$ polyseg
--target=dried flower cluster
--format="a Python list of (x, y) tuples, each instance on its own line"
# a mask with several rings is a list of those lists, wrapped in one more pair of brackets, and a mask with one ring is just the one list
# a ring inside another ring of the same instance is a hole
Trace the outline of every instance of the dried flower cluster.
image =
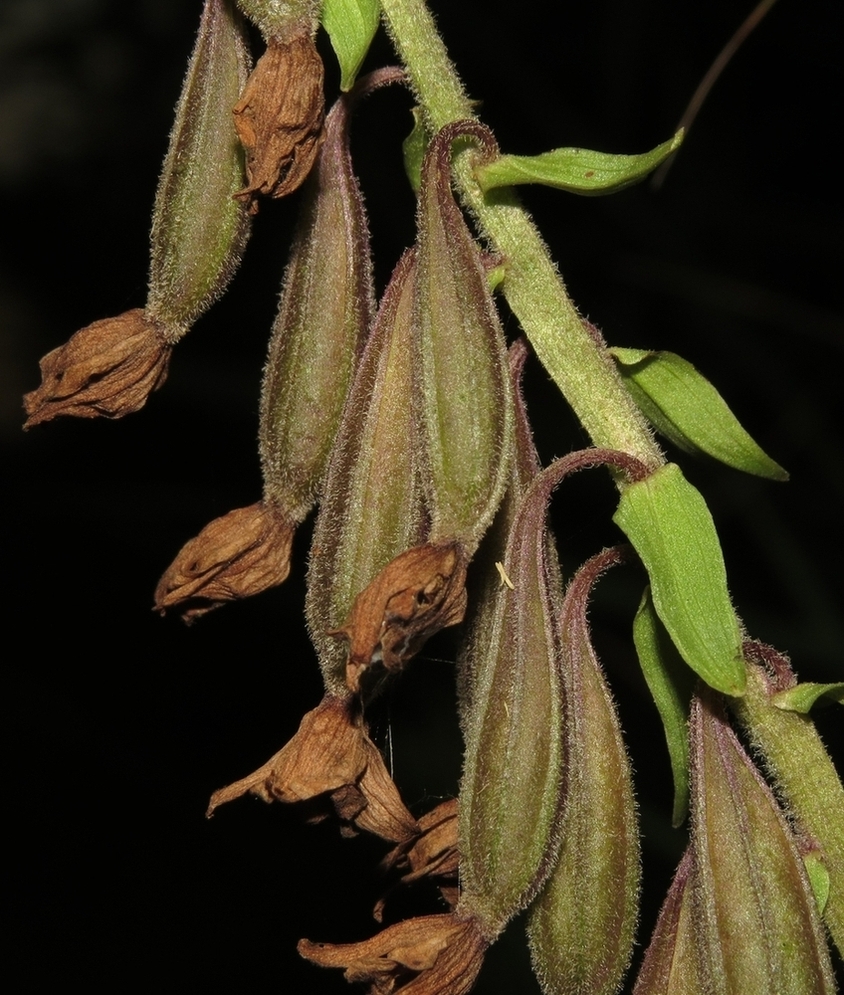
[[(451, 188), (457, 179), (479, 222), (494, 237), (501, 202), (514, 218), (515, 203), (483, 193), (535, 168), (501, 155), (491, 131), (463, 111), (442, 122), (429, 106), (407, 150), (408, 173), (417, 190), (417, 235), (376, 306), (366, 216), (349, 149), (350, 112), (362, 95), (407, 77), (403, 69), (381, 69), (360, 81), (323, 115), (323, 65), (314, 44), (320, 6), (308, 0), (240, 4), (266, 35), (267, 49), (251, 73), (244, 27), (230, 0), (207, 0), (155, 204), (147, 306), (87, 327), (42, 360), (43, 385), (25, 398), (29, 426), (63, 415), (120, 417), (139, 408), (164, 379), (173, 346), (221, 291), (237, 266), (259, 198), (285, 197), (302, 185), (300, 212), (270, 343), (261, 399), (260, 454), (264, 478), (262, 499), (214, 520), (184, 546), (157, 585), (155, 606), (193, 621), (212, 609), (282, 583), (289, 574), (294, 530), (317, 505), (305, 609), (326, 690), (291, 740), (258, 770), (213, 794), (207, 813), (248, 793), (294, 806), (307, 821), (336, 820), (343, 835), (368, 832), (391, 844), (380, 869), (392, 877), (374, 911), (381, 922), (395, 890), (427, 879), (439, 892), (446, 911), (392, 924), (369, 940), (344, 945), (300, 941), (301, 956), (368, 986), (370, 994), (459, 995), (471, 991), (488, 947), (523, 909), (535, 972), (545, 993), (613, 993), (622, 982), (634, 949), (640, 886), (639, 835), (632, 772), (611, 692), (592, 644), (586, 612), (594, 583), (613, 564), (637, 562), (649, 576), (633, 632), (640, 660), (663, 722), (675, 777), (675, 825), (690, 811), (691, 838), (637, 979), (635, 992), (830, 992), (835, 990), (821, 916), (840, 950), (844, 936), (844, 793), (804, 713), (820, 695), (841, 697), (841, 685), (823, 686), (810, 701), (779, 654), (745, 641), (729, 596), (718, 537), (703, 498), (662, 455), (644, 422), (713, 456), (724, 450), (741, 468), (771, 476), (783, 473), (743, 432), (715, 390), (677, 356), (616, 350), (617, 370), (598, 331), (575, 319), (582, 356), (604, 377), (618, 432), (594, 429), (595, 445), (540, 468), (521, 388), (527, 341), (507, 343), (490, 286), (499, 280), (517, 302), (530, 280), (518, 248), (490, 258), (470, 229)], [(469, 617), (458, 668), (465, 757), (459, 795), (416, 817), (406, 806), (367, 728), (367, 705), (412, 661), (429, 638)], [(565, 585), (546, 518), (552, 494), (569, 474), (592, 467), (610, 467), (620, 494), (616, 522), (630, 542), (598, 552)], [(372, 33), (353, 46), (350, 7), (327, 1), (321, 11), (347, 78), (359, 68)], [(555, 186), (592, 191), (595, 169), (583, 173), (583, 157), (550, 153), (536, 173)], [(402, 4), (359, 4), (359, 20), (382, 7), (414, 83), (424, 72), (403, 42)], [(677, 146), (668, 142), (646, 157), (612, 157), (618, 188), (642, 176)], [(790, 810), (788, 814), (740, 743), (730, 722), (743, 724)], [(548, 345), (528, 306), (523, 324), (540, 357)], [(819, 778), (813, 798), (800, 790), (800, 764)], [(696, 415), (676, 399), (680, 383), (701, 405)], [(478, 596), (466, 595), (471, 571)]]

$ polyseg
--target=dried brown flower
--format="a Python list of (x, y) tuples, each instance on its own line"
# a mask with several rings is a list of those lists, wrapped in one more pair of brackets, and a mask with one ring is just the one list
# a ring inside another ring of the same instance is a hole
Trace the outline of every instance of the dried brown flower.
[(155, 608), (163, 614), (169, 609), (178, 608), (185, 622), (190, 623), (226, 602), (251, 596), (283, 582), (288, 575), (294, 527), (275, 505), (259, 502), (244, 508), (236, 509), (210, 523), (194, 538), (184, 545), (159, 582), (155, 592)]
[(375, 661), (380, 660), (387, 670), (397, 670), (418, 651), (427, 639), (443, 628), (457, 624), (463, 619), (466, 607), (465, 587), (467, 558), (459, 542), (446, 542), (413, 547), (392, 560), (356, 598), (349, 618), (343, 627), (331, 634), (346, 637), (350, 644), (346, 678), (349, 690), (358, 691), (361, 674)]
[(452, 913), (410, 919), (389, 927), (369, 940), (350, 944), (324, 944), (301, 940), (298, 946), (299, 954), (319, 966), (344, 968), (346, 981), (368, 984), (367, 995), (392, 995), (395, 991), (407, 995), (466, 995), (472, 988), (481, 966), (488, 943), (473, 919), (460, 919)]
[[(419, 835), (412, 839), (395, 847), (382, 861), (381, 868), (387, 872), (396, 869), (404, 871), (397, 884), (410, 884), (426, 878), (433, 880), (439, 887), (444, 900), (452, 909), (456, 906), (459, 896), (458, 877), (459, 863), (458, 840), (458, 800), (454, 798), (443, 802), (418, 819)], [(380, 922), (385, 903), (393, 888), (377, 902), (374, 912), (375, 918)]]
[(356, 698), (326, 695), (316, 709), (306, 713), (295, 736), (265, 764), (252, 774), (214, 793), (207, 811), (209, 817), (218, 806), (250, 792), (268, 803), (274, 800), (290, 803), (313, 802), (309, 816), (310, 821), (321, 821), (333, 812), (339, 817), (343, 835), (353, 835), (360, 829), (394, 842), (402, 842), (418, 835), (417, 824), (405, 807), (377, 749), (366, 732)]
[(248, 79), (240, 100), (233, 109), (235, 128), (246, 153), (247, 186), (235, 195), (236, 199), (249, 203), (251, 214), (257, 211), (256, 195), (283, 197), (298, 188), (311, 170), (323, 139), (324, 103), (323, 85), (324, 67), (310, 34), (306, 32), (283, 38), (270, 38), (267, 48)]
[(62, 415), (118, 418), (142, 408), (149, 394), (160, 386), (166, 378), (171, 346), (166, 342), (158, 325), (147, 319), (143, 309), (134, 309), (115, 317), (97, 321), (76, 332), (67, 343), (49, 352), (40, 362), (42, 381), (40, 388), (23, 396), (27, 417), (25, 429)]

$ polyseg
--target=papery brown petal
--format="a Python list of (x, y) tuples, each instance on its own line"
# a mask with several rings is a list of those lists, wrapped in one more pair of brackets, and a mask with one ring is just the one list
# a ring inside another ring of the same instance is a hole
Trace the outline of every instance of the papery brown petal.
[(418, 833), (416, 822), (404, 806), (379, 752), (366, 733), (356, 698), (326, 695), (316, 709), (306, 713), (295, 736), (265, 764), (252, 774), (214, 793), (206, 813), (209, 817), (218, 806), (250, 792), (266, 802), (318, 802), (308, 813), (308, 821), (320, 821), (333, 812), (339, 817), (343, 835), (354, 835), (360, 830), (371, 832), (393, 842), (403, 842)]
[(66, 344), (51, 351), (40, 362), (42, 381), (40, 388), (23, 396), (27, 417), (24, 429), (62, 415), (91, 418), (96, 417), (118, 418), (142, 408), (149, 394), (160, 386), (166, 378), (171, 348), (162, 336), (160, 327), (146, 318), (143, 309), (133, 309), (116, 317), (100, 320), (76, 332)]
[(467, 559), (459, 543), (423, 544), (406, 551), (389, 563), (356, 599), (349, 620), (334, 634), (348, 638), (350, 646), (347, 668), (347, 683), (350, 690), (357, 691), (361, 673), (379, 658), (388, 670), (397, 670), (420, 649), (426, 640), (441, 629), (462, 622), (466, 606), (465, 584)]
[(206, 815), (210, 816), (217, 807), (250, 792), (268, 802), (275, 800), (289, 802), (305, 801), (340, 789), (347, 785), (356, 785), (365, 770), (368, 758), (365, 743), (366, 737), (351, 699), (326, 696), (315, 709), (305, 714), (295, 735), (283, 748), (253, 774), (213, 793)]
[(345, 968), (345, 980), (369, 984), (368, 995), (378, 995), (400, 991), (406, 995), (464, 995), (470, 991), (479, 972), (488, 943), (473, 920), (462, 920), (450, 913), (411, 919), (389, 927), (369, 940), (350, 944), (321, 944), (302, 939), (298, 946), (299, 954), (319, 966)]
[(414, 838), (418, 833), (417, 823), (404, 805), (395, 784), (389, 774), (379, 751), (367, 736), (365, 744), (367, 760), (366, 768), (360, 781), (360, 789), (366, 801), (366, 806), (355, 820), (356, 827), (361, 830), (370, 832), (390, 841), (399, 842)]
[[(439, 886), (444, 899), (451, 908), (455, 906), (459, 895), (458, 880), (459, 857), (458, 846), (458, 803), (456, 798), (443, 802), (418, 819), (418, 834), (393, 849), (381, 863), (381, 871), (388, 872), (396, 868), (404, 871), (397, 884), (410, 884), (425, 878), (433, 879)], [(380, 898), (374, 909), (374, 917), (380, 921), (386, 900), (396, 888), (392, 888)]]
[(197, 536), (186, 543), (160, 580), (155, 592), (155, 608), (163, 614), (176, 607), (187, 624), (225, 603), (259, 593), (283, 582), (289, 574), (291, 549), (294, 527), (274, 505), (258, 502), (247, 507), (234, 510), (208, 524)]
[(323, 64), (308, 31), (288, 38), (270, 38), (267, 48), (247, 81), (240, 100), (233, 109), (236, 130), (246, 152), (247, 186), (234, 197), (250, 203), (252, 212), (258, 210), (254, 198), (259, 194), (277, 198), (285, 196), (298, 188), (310, 172), (322, 142), (324, 113)]

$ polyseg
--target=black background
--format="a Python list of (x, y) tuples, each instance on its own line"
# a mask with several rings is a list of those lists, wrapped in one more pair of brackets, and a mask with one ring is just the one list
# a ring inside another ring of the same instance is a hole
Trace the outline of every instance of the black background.
[[(293, 575), (284, 587), (213, 614), (191, 629), (149, 611), (155, 581), (181, 544), (212, 518), (257, 499), (261, 486), (255, 443), (260, 375), (296, 201), (263, 207), (241, 270), (228, 293), (176, 349), (166, 385), (141, 412), (119, 422), (61, 420), (23, 435), (19, 397), (38, 383), (37, 360), (81, 325), (144, 304), (149, 213), (172, 114), (201, 6), (198, 0), (6, 0), (0, 22), (0, 320), (0, 431), (5, 463), (6, 787), (13, 944), (26, 989), (73, 978), (95, 990), (171, 985), (187, 990), (344, 991), (342, 977), (299, 962), (296, 939), (352, 940), (375, 931), (367, 912), (379, 889), (371, 869), (385, 848), (370, 840), (340, 841), (334, 826), (303, 827), (294, 811), (245, 799), (204, 820), (209, 792), (255, 768), (286, 741), (322, 690), (301, 617), (308, 528), (297, 537)], [(719, 81), (659, 195), (645, 185), (602, 200), (531, 188), (524, 194), (581, 310), (617, 345), (674, 349), (709, 376), (760, 444), (793, 474), (785, 486), (681, 458), (689, 477), (705, 491), (722, 535), (733, 596), (750, 633), (788, 650), (803, 679), (840, 680), (844, 627), (839, 586), (844, 469), (839, 392), (842, 355), (840, 221), (840, 5), (831, 0), (778, 3)], [(432, 3), (453, 58), (504, 150), (528, 154), (563, 145), (633, 152), (648, 149), (670, 135), (693, 89), (751, 4), (608, 0), (582, 5), (440, 2)], [(630, 740), (643, 821), (646, 882), (640, 942), (645, 943), (685, 837), (669, 828), (670, 777), (658, 723), (629, 650), (629, 627), (639, 582), (632, 573), (603, 581), (591, 619)], [(453, 713), (453, 638), (432, 641), (374, 718), (377, 741), (392, 751), (396, 779), (417, 814), (457, 788), (461, 745)], [(413, 233), (413, 198), (402, 176), (399, 143), (409, 127), (409, 96), (397, 90), (373, 96), (355, 123), (354, 151), (370, 211), (380, 288)], [(613, 489), (594, 473), (566, 485), (554, 502), (555, 525), (565, 572), (612, 540)], [(536, 364), (528, 370), (529, 399), (544, 460), (588, 443)], [(518, 922), (491, 952), (477, 991), (488, 994), (535, 991)], [(834, 714), (817, 717), (827, 740), (841, 747)], [(382, 36), (369, 59), (372, 67), (392, 59)], [(430, 895), (392, 915), (438, 909)], [(330, 100), (338, 78), (325, 40)]]

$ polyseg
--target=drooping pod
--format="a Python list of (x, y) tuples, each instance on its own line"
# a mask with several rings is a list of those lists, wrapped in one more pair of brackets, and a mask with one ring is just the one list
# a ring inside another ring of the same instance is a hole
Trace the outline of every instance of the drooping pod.
[(494, 516), (507, 485), (513, 450), (513, 403), (503, 334), (478, 247), (451, 192), (451, 146), (456, 139), (469, 139), (479, 144), (484, 154), (491, 155), (497, 149), (490, 131), (475, 121), (462, 121), (445, 126), (432, 140), (423, 161), (418, 206), (418, 271), (414, 302), (418, 359), (416, 376), (423, 482), (432, 520), (430, 540), (459, 540), (470, 557)]
[(41, 361), (42, 386), (24, 396), (27, 428), (59, 416), (120, 418), (143, 407), (150, 393), (165, 381), (172, 347), (186, 333), (198, 316), (220, 296), (238, 265), (249, 233), (248, 213), (231, 198), (243, 181), (243, 157), (229, 112), (247, 77), (250, 62), (242, 22), (228, 0), (206, 0), (196, 41), (183, 86), (158, 187), (152, 219), (149, 285), (146, 307), (95, 322), (76, 332), (66, 344), (51, 351)]
[(311, 550), (306, 607), (308, 621), (328, 687), (345, 686), (346, 644), (332, 634), (346, 623), (357, 596), (391, 560), (423, 539), (425, 520), (413, 439), (415, 427), (411, 406), (412, 383), (411, 314), (416, 267), (415, 254), (411, 249), (401, 259), (386, 290), (350, 392), (331, 457)]
[(469, 706), (463, 720), (466, 742), (466, 755), (460, 795), (461, 878), (464, 888), (461, 907), (480, 918), (492, 936), (502, 929), (509, 919), (536, 897), (555, 864), (560, 844), (560, 826), (567, 761), (564, 728), (564, 633), (561, 625), (563, 598), (559, 568), (546, 529), (547, 504), (554, 489), (568, 473), (608, 463), (633, 474), (647, 470), (636, 459), (615, 451), (592, 449), (568, 455), (539, 474), (527, 490), (514, 517), (503, 566), (511, 587), (503, 583), (498, 590), (494, 614), (486, 613), (470, 635), (469, 650), (472, 684)]
[(264, 480), (263, 501), (216, 519), (182, 549), (163, 576), (156, 591), (156, 606), (163, 611), (176, 608), (188, 621), (228, 601), (252, 595), (285, 581), (288, 574), (293, 533), (316, 501), (353, 372), (373, 310), (372, 280), (368, 228), (361, 193), (353, 169), (348, 147), (350, 113), (356, 99), (396, 77), (395, 71), (383, 71), (361, 83), (354, 93), (340, 99), (327, 117), (326, 138), (316, 169), (307, 184), (271, 338), (261, 397), (260, 450)]
[(595, 556), (580, 568), (566, 591), (561, 620), (563, 648), (561, 673), (565, 698), (566, 793), (560, 821), (555, 830), (562, 842), (556, 864), (529, 914), (528, 931), (534, 968), (546, 995), (612, 995), (618, 988), (631, 957), (638, 910), (640, 871), (638, 827), (631, 772), (615, 707), (591, 642), (586, 610), (592, 587), (605, 570), (624, 559), (623, 549), (615, 546)]

